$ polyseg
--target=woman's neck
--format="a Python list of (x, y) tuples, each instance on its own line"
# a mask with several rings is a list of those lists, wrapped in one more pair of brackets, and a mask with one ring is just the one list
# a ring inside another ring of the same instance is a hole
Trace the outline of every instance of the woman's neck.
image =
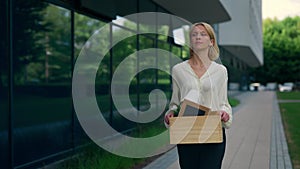
[(190, 62), (192, 65), (197, 66), (204, 67), (202, 66), (207, 67), (210, 65), (211, 61), (208, 56), (208, 55), (207, 51), (206, 53), (202, 52), (203, 53), (198, 52), (197, 53), (193, 53), (195, 54), (191, 57)]

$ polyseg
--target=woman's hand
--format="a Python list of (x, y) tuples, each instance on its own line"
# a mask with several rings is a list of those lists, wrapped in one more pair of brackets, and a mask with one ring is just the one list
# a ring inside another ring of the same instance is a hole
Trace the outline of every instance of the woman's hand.
[(173, 111), (169, 111), (165, 116), (164, 121), (167, 122), (165, 123), (169, 125), (170, 121), (168, 120), (172, 117), (174, 117), (174, 112)]
[(228, 118), (230, 118), (228, 113), (224, 111), (220, 111), (221, 121), (226, 122), (230, 119)]

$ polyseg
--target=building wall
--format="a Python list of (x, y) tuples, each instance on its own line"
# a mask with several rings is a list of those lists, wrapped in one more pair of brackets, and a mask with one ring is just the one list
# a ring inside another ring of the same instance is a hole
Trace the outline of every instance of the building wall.
[(228, 11), (228, 12), (231, 17), (230, 21), (219, 24), (219, 29), (220, 45), (229, 50), (238, 58), (242, 60), (252, 67), (255, 67), (263, 64), (263, 57), (262, 34), (262, 23), (261, 0), (247, 0), (243, 1), (237, 0), (220, 0)]

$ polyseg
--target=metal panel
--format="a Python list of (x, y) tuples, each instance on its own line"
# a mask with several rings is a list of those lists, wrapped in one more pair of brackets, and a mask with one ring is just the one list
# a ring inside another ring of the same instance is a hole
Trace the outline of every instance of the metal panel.
[(96, 13), (105, 16), (112, 18), (115, 18), (117, 13), (116, 12), (116, 8), (115, 1), (107, 0), (96, 1), (94, 0), (81, 0), (81, 6), (84, 8), (91, 10)]
[(195, 22), (205, 21), (211, 24), (218, 23), (230, 20), (230, 17), (226, 10), (223, 6), (221, 2), (218, 0), (203, 1), (187, 0), (184, 1), (180, 0), (152, 0), (174, 14), (187, 20), (194, 23)]

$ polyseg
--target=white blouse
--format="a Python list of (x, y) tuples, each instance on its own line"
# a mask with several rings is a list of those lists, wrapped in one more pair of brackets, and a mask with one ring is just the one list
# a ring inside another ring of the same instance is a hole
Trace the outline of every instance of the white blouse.
[(209, 107), (213, 111), (218, 111), (223, 110), (229, 114), (229, 120), (226, 122), (222, 122), (223, 127), (229, 128), (232, 122), (232, 110), (230, 105), (228, 101), (227, 92), (227, 86), (228, 78), (227, 71), (226, 67), (213, 61), (207, 69), (205, 73), (199, 78), (194, 71), (188, 62), (188, 60), (175, 65), (172, 69), (172, 96), (167, 113), (172, 110), (176, 110), (178, 106), (185, 99), (190, 100), (204, 106)]

